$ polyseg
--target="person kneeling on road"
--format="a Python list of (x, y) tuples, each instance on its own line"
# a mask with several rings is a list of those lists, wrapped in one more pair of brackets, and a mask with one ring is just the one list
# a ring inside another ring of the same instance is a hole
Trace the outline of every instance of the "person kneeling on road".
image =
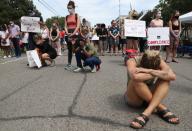
[(55, 66), (55, 61), (53, 60), (57, 57), (57, 53), (55, 49), (40, 36), (42, 35), (36, 35), (35, 34), (34, 39), (36, 46), (35, 50), (37, 51), (39, 56), (42, 63), (42, 66), (48, 66), (46, 62), (46, 60), (50, 62), (49, 66)]
[(141, 115), (140, 115), (131, 122), (130, 126), (133, 128), (140, 129), (144, 127), (149, 119), (149, 116), (154, 112), (164, 120), (169, 123), (174, 124), (178, 124), (179, 122), (179, 118), (170, 111), (166, 106), (161, 103), (168, 93), (170, 81), (176, 80), (176, 76), (170, 67), (163, 61), (159, 55), (159, 51), (151, 50), (152, 51), (148, 50), (142, 55), (144, 56), (140, 56), (133, 58), (129, 59), (127, 62), (128, 75), (127, 90), (125, 94), (125, 98), (126, 102), (129, 106), (138, 107), (142, 106), (143, 104), (147, 107)]
[[(87, 42), (83, 39), (80, 39), (80, 47), (76, 49), (76, 58), (78, 67), (75, 71), (74, 69), (74, 72), (78, 72), (82, 71), (83, 67), (84, 65), (84, 67), (89, 66), (91, 68), (91, 72), (94, 73), (98, 71), (99, 71), (100, 67), (101, 61), (97, 55), (96, 49), (94, 47), (91, 43), (85, 43)], [(82, 64), (81, 60), (82, 60), (84, 60), (84, 63), (82, 67)]]

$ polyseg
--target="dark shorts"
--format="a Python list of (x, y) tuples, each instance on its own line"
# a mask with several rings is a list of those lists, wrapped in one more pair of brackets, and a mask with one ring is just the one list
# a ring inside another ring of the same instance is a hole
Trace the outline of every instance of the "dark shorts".
[(140, 38), (136, 37), (126, 37), (127, 40), (138, 40)]
[(112, 38), (110, 38), (110, 44), (113, 45), (118, 46), (119, 44), (119, 39), (116, 40)]

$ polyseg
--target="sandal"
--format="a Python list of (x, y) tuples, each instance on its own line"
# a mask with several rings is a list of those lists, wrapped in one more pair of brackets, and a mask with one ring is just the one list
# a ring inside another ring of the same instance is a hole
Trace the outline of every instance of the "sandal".
[[(168, 115), (165, 114), (169, 113), (173, 113), (168, 109), (164, 109), (166, 110), (158, 111), (157, 112), (158, 116), (164, 120), (165, 121), (171, 124), (179, 124), (179, 118), (175, 115), (174, 114)], [(176, 121), (171, 121), (172, 119), (176, 118), (174, 119), (178, 118), (178, 120)]]
[[(144, 115), (145, 114), (141, 114), (136, 118), (134, 119), (130, 125), (131, 128), (138, 129), (142, 129), (147, 123), (149, 119), (148, 116)], [(141, 126), (135, 126), (137, 125), (133, 124), (133, 122), (137, 123)], [(140, 118), (144, 119), (142, 120), (138, 119)], [(144, 120), (144, 121), (143, 122), (143, 120)]]

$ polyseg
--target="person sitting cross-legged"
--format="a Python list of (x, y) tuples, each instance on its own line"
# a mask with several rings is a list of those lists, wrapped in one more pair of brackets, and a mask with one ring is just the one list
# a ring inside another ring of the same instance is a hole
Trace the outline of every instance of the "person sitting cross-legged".
[(170, 82), (176, 79), (176, 75), (175, 74), (172, 70), (161, 58), (159, 54), (159, 51), (151, 50), (147, 50), (142, 56), (138, 56), (134, 58), (129, 59), (127, 62), (128, 75), (127, 90), (124, 96), (126, 101), (129, 106), (137, 107), (141, 107), (144, 103), (147, 107), (142, 114), (141, 114), (131, 122), (130, 126), (133, 128), (140, 129), (144, 127), (148, 121), (149, 120), (149, 116), (154, 112), (155, 112), (164, 120), (169, 123), (174, 124), (178, 124), (180, 120), (177, 116), (172, 113), (165, 105), (161, 103), (168, 93)]

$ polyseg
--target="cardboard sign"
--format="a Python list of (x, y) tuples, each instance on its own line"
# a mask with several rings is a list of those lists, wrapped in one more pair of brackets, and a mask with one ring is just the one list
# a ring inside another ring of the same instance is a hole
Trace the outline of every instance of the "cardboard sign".
[(93, 35), (92, 39), (90, 40), (99, 40), (99, 37), (97, 35)]
[(21, 31), (24, 32), (31, 32), (40, 33), (40, 23), (39, 25), (40, 18), (38, 17), (28, 17), (24, 16), (22, 17), (21, 18)]
[(124, 35), (128, 37), (146, 37), (146, 22), (144, 21), (133, 20), (125, 19), (124, 22)]
[(170, 45), (170, 36), (169, 38), (170, 34), (169, 27), (157, 27), (153, 28), (148, 28), (148, 46), (159, 46), (166, 45)]
[(26, 52), (29, 65), (29, 67), (36, 67), (37, 65), (38, 68), (42, 67), (41, 61), (36, 50), (30, 50), (32, 51), (28, 51)]

